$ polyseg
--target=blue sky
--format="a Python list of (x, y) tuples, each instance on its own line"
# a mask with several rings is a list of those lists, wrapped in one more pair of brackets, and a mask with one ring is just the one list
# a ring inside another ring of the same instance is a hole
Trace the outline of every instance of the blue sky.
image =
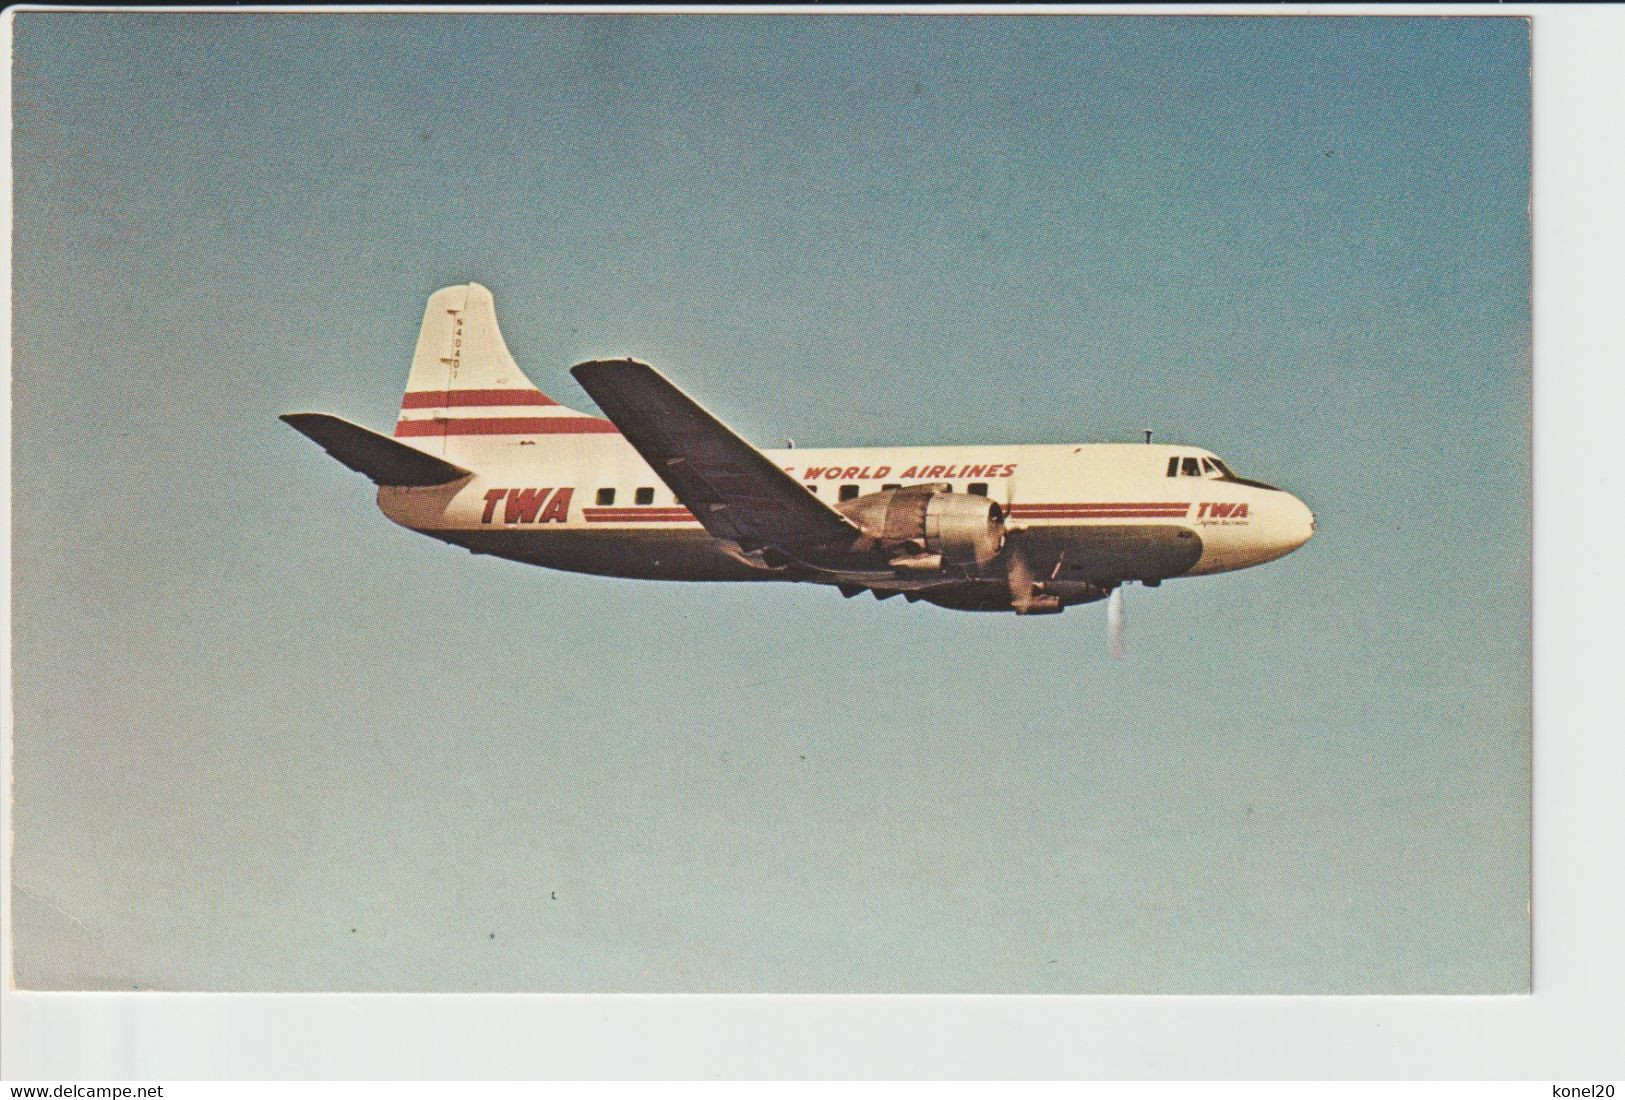
[[(24, 13), (17, 18), (13, 381), (18, 979), (25, 985), (188, 988), (1146, 992), (1511, 991), (1526, 983), (1528, 872), (1529, 112), (1527, 24), (1512, 19), (377, 17)], [(425, 296), (467, 278), (492, 287), (510, 348), (545, 392), (585, 408), (566, 367), (592, 355), (630, 353), (654, 363), (761, 444), (1126, 441), (1143, 425), (1296, 492), (1318, 512), (1317, 539), (1257, 571), (1130, 591), (1130, 659), (1108, 659), (1100, 606), (1035, 621), (852, 600), (800, 586), (689, 586), (584, 578), (474, 558), (395, 528), (372, 508), (370, 488), (275, 420), (279, 412), (318, 408), (384, 428), (397, 406)]]

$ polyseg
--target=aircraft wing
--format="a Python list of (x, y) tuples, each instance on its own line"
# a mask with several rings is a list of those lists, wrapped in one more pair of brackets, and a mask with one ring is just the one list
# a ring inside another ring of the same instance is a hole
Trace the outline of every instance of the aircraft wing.
[(572, 368), (572, 373), (619, 430), (712, 536), (736, 541), (747, 552), (772, 546), (792, 554), (826, 545), (848, 547), (862, 532), (651, 367), (630, 359), (584, 362)]

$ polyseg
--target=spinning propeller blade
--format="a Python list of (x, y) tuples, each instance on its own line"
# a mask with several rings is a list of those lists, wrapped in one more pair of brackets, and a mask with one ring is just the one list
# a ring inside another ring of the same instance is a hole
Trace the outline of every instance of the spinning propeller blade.
[(1115, 659), (1121, 659), (1126, 655), (1125, 634), (1125, 607), (1123, 597), (1123, 587), (1120, 585), (1113, 589), (1108, 600), (1107, 616), (1108, 630), (1108, 645), (1111, 656)]

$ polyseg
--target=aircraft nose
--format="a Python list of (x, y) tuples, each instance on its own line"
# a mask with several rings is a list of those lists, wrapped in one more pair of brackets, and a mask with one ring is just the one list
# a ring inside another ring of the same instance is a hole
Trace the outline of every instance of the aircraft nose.
[(1292, 497), (1289, 504), (1283, 533), (1285, 537), (1287, 551), (1296, 549), (1308, 542), (1315, 532), (1316, 518), (1311, 509), (1299, 499)]

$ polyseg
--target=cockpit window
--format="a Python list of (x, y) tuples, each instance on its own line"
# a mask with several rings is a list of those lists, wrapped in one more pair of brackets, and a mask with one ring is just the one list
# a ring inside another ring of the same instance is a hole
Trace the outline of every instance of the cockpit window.
[(1211, 461), (1217, 471), (1217, 475), (1220, 479), (1247, 486), (1273, 491), (1281, 491), (1277, 487), (1257, 480), (1241, 477), (1235, 474), (1220, 460), (1214, 457)]
[(1263, 482), (1238, 476), (1218, 458), (1209, 456), (1184, 456), (1174, 455), (1168, 459), (1167, 477), (1194, 476), (1217, 480), (1223, 480), (1243, 485), (1280, 492), (1276, 487)]

